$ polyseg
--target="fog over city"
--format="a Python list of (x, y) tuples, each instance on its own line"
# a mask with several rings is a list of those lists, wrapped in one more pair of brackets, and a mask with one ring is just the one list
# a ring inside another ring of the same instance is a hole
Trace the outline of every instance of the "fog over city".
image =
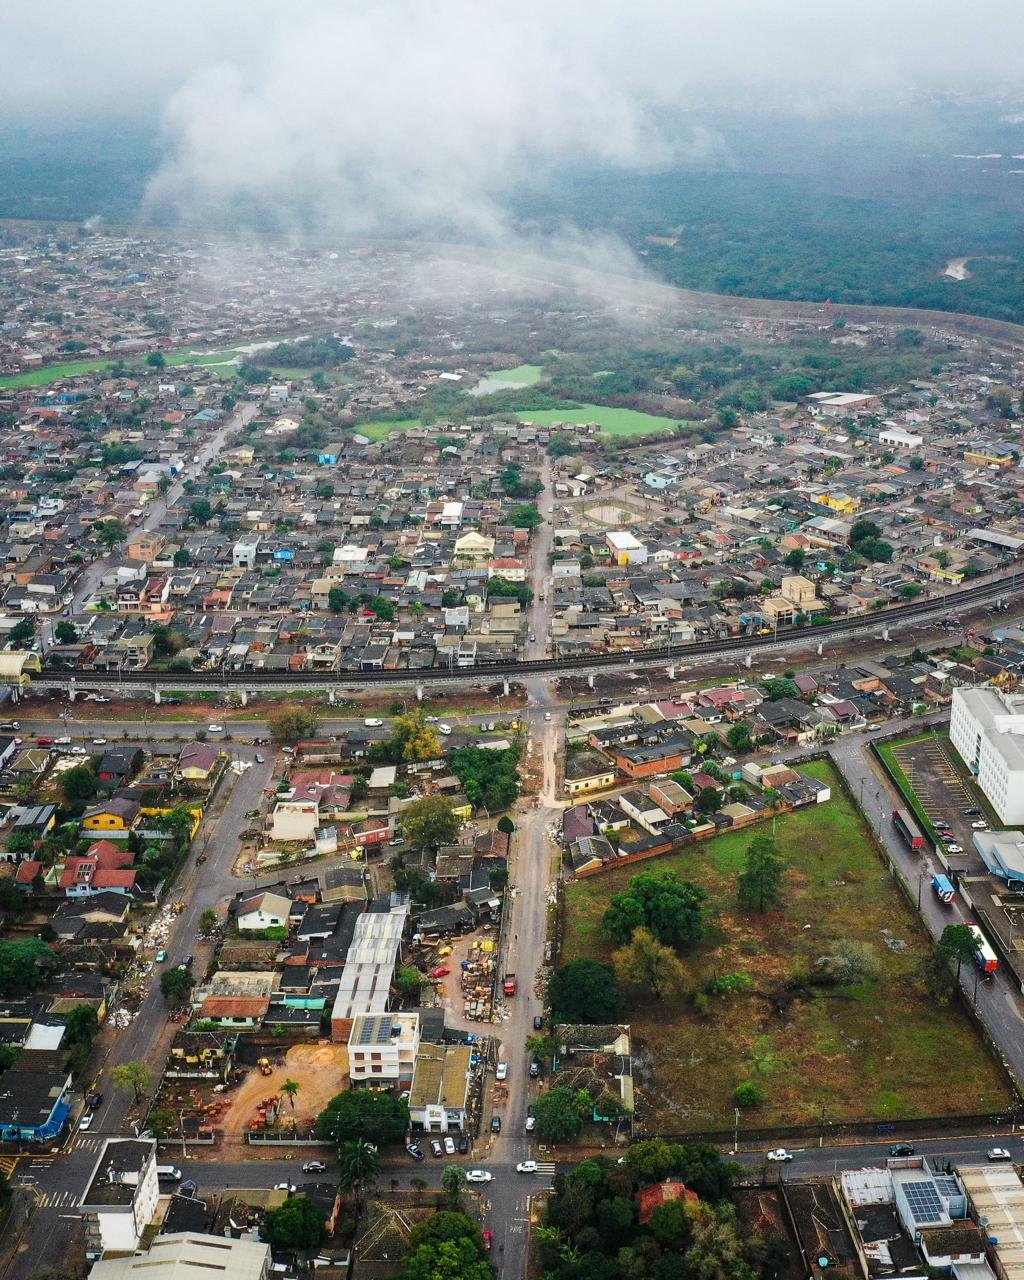
[(523, 180), (557, 176), (566, 165), (645, 172), (692, 161), (729, 164), (730, 142), (718, 124), (741, 116), (843, 119), (854, 113), (878, 113), (935, 93), (1000, 96), (1015, 74), (1024, 13), (1012, 0), (992, 0), (981, 22), (966, 21), (963, 6), (948, 0), (868, 0), (841, 10), (807, 0), (683, 0), (564, 0), (489, 7), (458, 0), (275, 4), (217, 5), (185, 0), (171, 9), (116, 1), (89, 10), (63, 2), (43, 6), (16, 1), (5, 6), (6, 73), (0, 89), (0, 111), (21, 129), (97, 122), (108, 129), (115, 154), (119, 129), (150, 128), (160, 157), (144, 203), (151, 216), (234, 225), (267, 212), (283, 225), (360, 233), (416, 229), (492, 240), (508, 233), (508, 197)]

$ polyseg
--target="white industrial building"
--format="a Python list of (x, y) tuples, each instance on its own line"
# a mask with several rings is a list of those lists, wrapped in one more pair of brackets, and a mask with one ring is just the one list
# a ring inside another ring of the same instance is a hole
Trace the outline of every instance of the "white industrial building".
[(970, 769), (999, 818), (1007, 826), (1024, 825), (1024, 695), (1006, 693), (992, 688), (956, 688), (953, 693), (950, 728), (951, 743)]
[(108, 1139), (102, 1149), (79, 1207), (85, 1220), (87, 1256), (97, 1257), (106, 1252), (130, 1252), (137, 1247), (145, 1229), (153, 1220), (160, 1195), (157, 1170), (155, 1139)]
[(158, 1234), (146, 1252), (96, 1262), (90, 1274), (93, 1280), (189, 1280), (198, 1273), (213, 1272), (219, 1280), (266, 1280), (271, 1268), (270, 1245), (250, 1239), (239, 1239), (189, 1232)]

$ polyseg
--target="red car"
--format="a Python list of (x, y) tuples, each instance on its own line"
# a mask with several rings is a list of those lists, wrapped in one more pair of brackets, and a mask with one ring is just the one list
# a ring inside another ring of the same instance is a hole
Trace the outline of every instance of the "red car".
[(490, 1251), (492, 1247), (492, 1231), (484, 1229), (482, 1233), (482, 1237), (485, 1250)]
[(39, 736), (36, 740), (38, 745), (45, 746), (53, 745), (54, 741), (53, 737)]
[(431, 976), (434, 978), (442, 978), (448, 976), (450, 972), (450, 968), (443, 966), (439, 966), (431, 971)]

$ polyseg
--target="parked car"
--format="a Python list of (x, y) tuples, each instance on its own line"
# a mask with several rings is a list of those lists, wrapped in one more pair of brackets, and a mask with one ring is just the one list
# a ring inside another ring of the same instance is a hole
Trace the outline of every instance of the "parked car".
[(103, 1093), (94, 1092), (87, 1097), (87, 1106), (90, 1111), (97, 1111), (102, 1104), (103, 1100)]
[(70, 745), (72, 742), (72, 737), (65, 735), (55, 738), (54, 741), (55, 745)]
[(296, 1185), (287, 1181), (283, 1181), (274, 1185), (274, 1190), (284, 1190), (290, 1194), (294, 1194), (296, 1191)]
[(451, 1156), (456, 1154), (456, 1148), (454, 1140), (451, 1136), (446, 1136), (443, 1140), (444, 1153)]
[(256, 753), (254, 759), (257, 764), (261, 764), (265, 763), (265, 758), (261, 753)]
[(986, 1154), (989, 1161), (996, 1162), (1008, 1162), (1012, 1160), (1011, 1154), (1007, 1149), (996, 1147), (988, 1150)]
[(492, 1248), (493, 1238), (492, 1233), (489, 1229), (484, 1229), (481, 1234), (485, 1251), (490, 1251)]
[(52, 737), (42, 736), (38, 736), (36, 740), (39, 746), (49, 746), (54, 745), (55, 741)]
[(545, 712), (544, 717), (545, 721), (550, 722), (552, 719), (552, 714), (549, 712)]
[(318, 1174), (327, 1172), (327, 1166), (325, 1162), (316, 1160), (311, 1160), (302, 1164), (302, 1172), (306, 1174)]
[(973, 830), (981, 831), (988, 830), (988, 823), (983, 820), (978, 820), (971, 823), (971, 826)]
[(496, 1080), (503, 1081), (508, 1077), (508, 1062), (499, 1062), (496, 1067), (495, 1074)]
[(527, 1115), (525, 1123), (525, 1132), (533, 1132), (535, 1125), (535, 1117), (532, 1115)]
[(162, 948), (156, 952), (155, 959), (155, 963), (162, 963), (166, 961), (167, 957), (167, 951)]
[(374, 728), (383, 727), (383, 720), (378, 718), (364, 718), (364, 727)]
[(467, 1154), (469, 1150), (469, 1139), (465, 1134), (461, 1134), (457, 1140), (457, 1147), (460, 1154)]
[(466, 1174), (466, 1181), (472, 1183), (487, 1183), (493, 1180), (493, 1176), (489, 1171), (478, 1169), (469, 1169)]
[(780, 1148), (769, 1151), (766, 1155), (766, 1159), (771, 1162), (785, 1162), (792, 1161), (793, 1157), (791, 1153), (787, 1150), (783, 1148)]
[(437, 1158), (441, 1158), (444, 1153), (443, 1148), (440, 1141), (433, 1139), (430, 1143), (431, 1152), (433, 1157)]
[(490, 1127), (491, 1131), (495, 1133), (501, 1133), (501, 1116), (496, 1114), (492, 1115)]
[(538, 1031), (543, 1029), (544, 1021), (542, 1015), (535, 1015), (533, 1018), (533, 1029)]
[(415, 1161), (420, 1161), (425, 1158), (422, 1149), (416, 1144), (410, 1143), (406, 1145), (407, 1152)]
[(447, 736), (451, 735), (452, 731), (452, 726), (445, 723), (438, 723), (438, 730), (442, 735)]
[(91, 741), (93, 745), (107, 745), (108, 740), (104, 738), (95, 738)]
[(94, 1119), (94, 1113), (91, 1111), (86, 1111), (79, 1123), (78, 1127), (80, 1131), (87, 1131), (90, 1129)]
[(439, 717), (434, 715), (428, 715), (424, 718), (426, 723), (435, 724), (439, 722)]
[(962, 810), (963, 815), (973, 817), (980, 815), (980, 809), (975, 806), (969, 806)]
[(516, 1172), (520, 1174), (532, 1174), (537, 1172), (537, 1162), (531, 1159), (519, 1162), (516, 1166)]
[(960, 854), (964, 852), (963, 847), (957, 843), (953, 842), (947, 842), (944, 847), (947, 853), (954, 854)]
[(529, 1063), (529, 1074), (530, 1078), (538, 1078), (540, 1074), (540, 1063), (535, 1059)]
[(888, 1154), (892, 1157), (907, 1157), (915, 1155), (914, 1147), (906, 1143), (896, 1143), (891, 1146)]
[(212, 733), (220, 733), (224, 732), (224, 726), (220, 724), (211, 724), (207, 726), (207, 732)]

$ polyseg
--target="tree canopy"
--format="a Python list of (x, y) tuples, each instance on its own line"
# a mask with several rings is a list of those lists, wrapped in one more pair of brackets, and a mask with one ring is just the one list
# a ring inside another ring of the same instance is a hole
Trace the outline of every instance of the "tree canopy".
[(371, 1090), (351, 1089), (332, 1098), (317, 1120), (317, 1135), (323, 1140), (343, 1144), (347, 1142), (361, 1142), (381, 1146), (400, 1141), (409, 1126), (409, 1113), (406, 1101), (390, 1094)]
[(580, 1098), (570, 1088), (555, 1087), (540, 1094), (534, 1104), (535, 1128), (538, 1139), (545, 1142), (568, 1142), (577, 1135), (582, 1125)]
[(510, 807), (518, 797), (520, 782), (518, 767), (520, 756), (519, 748), (514, 746), (501, 751), (471, 746), (459, 747), (451, 753), (450, 760), (452, 771), (461, 783), (467, 797), (475, 807), (484, 806), (491, 813)]
[(628, 942), (636, 928), (645, 927), (659, 941), (671, 946), (693, 946), (704, 936), (704, 906), (707, 895), (703, 889), (679, 878), (675, 871), (644, 872), (632, 878), (627, 893), (613, 895), (603, 918), (604, 927), (614, 941), (621, 944)]
[(770, 835), (757, 835), (747, 845), (745, 869), (738, 877), (738, 895), (740, 903), (753, 910), (763, 913), (778, 903), (782, 891), (784, 864), (776, 844)]
[(261, 1237), (276, 1249), (287, 1251), (307, 1252), (318, 1247), (325, 1237), (325, 1215), (315, 1202), (304, 1196), (291, 1196), (278, 1208), (267, 1211), (261, 1229)]
[(401, 813), (402, 830), (406, 840), (416, 848), (437, 850), (442, 845), (454, 843), (460, 830), (460, 820), (453, 810), (450, 801), (441, 795), (432, 795), (412, 802)]
[(616, 1023), (624, 1013), (625, 1002), (617, 986), (614, 972), (610, 966), (590, 959), (576, 959), (553, 971), (549, 984), (548, 995), (553, 1021), (557, 1023), (582, 1024), (593, 1023), (597, 1024)]
[(48, 944), (38, 938), (28, 938), (17, 942), (0, 941), (0, 995), (19, 997), (29, 995), (38, 984), (53, 973), (59, 966), (58, 959)]
[(674, 950), (657, 939), (647, 928), (639, 927), (633, 930), (631, 939), (613, 953), (613, 962), (616, 976), (622, 987), (633, 988), (639, 993), (651, 993), (657, 998), (681, 993), (685, 984), (685, 972)]
[(267, 717), (268, 729), (273, 740), (281, 743), (292, 744), (302, 739), (314, 736), (319, 722), (315, 711), (300, 705), (291, 704), (277, 708), (269, 713)]

